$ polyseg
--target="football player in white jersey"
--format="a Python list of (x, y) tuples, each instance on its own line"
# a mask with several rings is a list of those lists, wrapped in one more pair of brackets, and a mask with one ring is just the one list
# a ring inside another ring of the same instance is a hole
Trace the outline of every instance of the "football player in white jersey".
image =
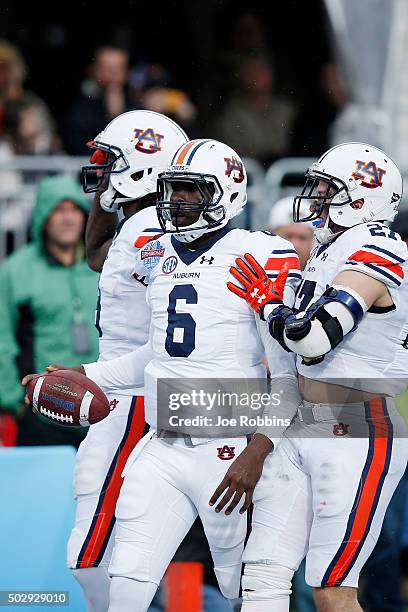
[[(242, 582), (245, 612), (288, 611), (293, 573), (306, 555), (306, 582), (314, 588), (318, 612), (361, 611), (357, 598), (357, 589), (360, 570), (375, 546), (387, 506), (406, 467), (408, 454), (405, 425), (396, 410), (393, 396), (405, 390), (408, 370), (407, 338), (408, 264), (407, 245), (384, 222), (394, 219), (402, 193), (402, 178), (394, 162), (381, 150), (362, 143), (346, 143), (332, 148), (308, 169), (303, 193), (294, 200), (294, 220), (316, 221), (316, 245), (306, 266), (293, 309), (263, 301), (260, 308), (261, 317), (267, 320), (271, 334), (283, 348), (296, 354), (300, 389), (303, 399), (297, 417), (286, 431), (280, 445), (266, 458), (261, 478), (254, 492), (254, 510), (252, 530), (244, 555), (245, 569)], [(252, 303), (251, 293), (262, 270), (254, 270), (252, 283), (239, 260), (234, 275), (245, 287), (230, 285), (231, 290)], [(236, 485), (227, 478), (216, 491), (213, 501), (226, 489), (229, 495), (235, 493)], [(310, 216), (300, 220), (298, 211), (305, 200), (310, 203)], [(259, 435), (253, 444), (265, 442)], [(252, 468), (260, 473), (260, 464)]]
[[(268, 300), (282, 301), (285, 286), (285, 303), (293, 305), (295, 289), (300, 279), (300, 264), (293, 246), (283, 239), (266, 232), (251, 232), (230, 227), (229, 220), (239, 213), (246, 202), (246, 173), (242, 161), (230, 147), (213, 140), (195, 140), (180, 148), (166, 172), (159, 176), (157, 208), (160, 224), (165, 233), (142, 248), (136, 256), (133, 282), (148, 286), (146, 298), (151, 310), (150, 342), (132, 353), (110, 360), (85, 365), (83, 371), (106, 391), (145, 383), (146, 420), (152, 427), (129, 458), (124, 471), (124, 481), (116, 509), (115, 545), (109, 572), (112, 576), (109, 612), (145, 612), (174, 553), (197, 516), (201, 518), (214, 561), (215, 572), (223, 595), (232, 600), (239, 594), (242, 552), (247, 531), (246, 511), (251, 501), (249, 495), (240, 510), (235, 509), (230, 516), (214, 511), (207, 502), (216, 484), (224, 475), (232, 459), (247, 447), (247, 433), (254, 431), (254, 425), (246, 423), (227, 435), (218, 427), (200, 428), (193, 434), (172, 431), (157, 420), (158, 388), (162, 379), (175, 379), (174, 388), (178, 389), (181, 380), (234, 378), (238, 389), (239, 379), (265, 379), (266, 373), (262, 361), (266, 351), (274, 385), (292, 398), (290, 404), (296, 408), (299, 397), (293, 357), (279, 346), (269, 334), (266, 324), (258, 319), (247, 304), (228, 291), (226, 287), (230, 267), (239, 253), (252, 250), (276, 283), (271, 285), (266, 274), (263, 283), (268, 286)], [(198, 410), (192, 399), (185, 408), (191, 419)], [(265, 294), (261, 283), (253, 298), (254, 303), (262, 300)], [(250, 487), (247, 473), (240, 474), (243, 488)], [(282, 277), (276, 278), (282, 266), (286, 269)], [(255, 453), (263, 453), (258, 444)]]
[[(114, 119), (89, 145), (93, 150), (91, 165), (83, 167), (83, 184), (86, 192), (96, 192), (86, 234), (86, 242), (88, 263), (93, 269), (101, 272), (96, 317), (96, 323), (100, 336), (100, 360), (104, 361), (124, 354), (145, 344), (148, 338), (150, 316), (143, 285), (134, 282), (131, 276), (135, 255), (152, 237), (162, 233), (155, 208), (158, 173), (167, 167), (177, 149), (188, 140), (186, 134), (174, 121), (158, 113), (142, 110), (126, 112)], [(107, 419), (90, 427), (87, 435), (78, 451), (74, 483), (74, 491), (77, 503), (75, 524), (68, 543), (68, 564), (84, 591), (88, 612), (102, 612), (108, 609), (110, 580), (107, 569), (112, 555), (116, 503), (122, 482), (122, 470), (130, 453), (145, 432), (143, 385), (134, 385), (125, 390), (110, 390), (109, 398), (114, 409)], [(121, 207), (124, 219), (119, 223), (118, 211)]]

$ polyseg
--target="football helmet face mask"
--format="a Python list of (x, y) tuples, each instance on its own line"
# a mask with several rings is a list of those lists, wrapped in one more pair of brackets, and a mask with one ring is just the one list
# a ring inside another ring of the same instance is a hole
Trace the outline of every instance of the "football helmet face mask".
[[(395, 217), (402, 194), (402, 177), (395, 163), (380, 149), (363, 143), (345, 143), (332, 148), (307, 170), (305, 184), (301, 194), (295, 197), (293, 205), (294, 222), (323, 219), (314, 232), (318, 242), (325, 243), (334, 236), (333, 224), (346, 228), (376, 220), (383, 221), (391, 221)], [(310, 215), (301, 216), (300, 209), (303, 202), (310, 203)], [(359, 207), (352, 204), (360, 200)], [(326, 206), (328, 214), (322, 214)]]
[(117, 197), (113, 198), (109, 206), (109, 211), (116, 210), (124, 203), (136, 200), (157, 191), (157, 175), (168, 166), (176, 150), (188, 141), (187, 135), (175, 122), (162, 114), (151, 111), (139, 110), (124, 113), (116, 118), (92, 141), (87, 145), (94, 151), (90, 160), (90, 164), (82, 167), (82, 179), (84, 191), (90, 193), (99, 190), (105, 177), (109, 177), (110, 186), (117, 191)]
[(158, 181), (157, 212), (160, 225), (165, 233), (172, 233), (179, 242), (192, 242), (205, 234), (224, 227), (230, 219), (240, 213), (247, 200), (246, 189), (246, 174), (244, 166), (238, 155), (229, 146), (214, 140), (195, 140), (184, 145), (178, 150), (166, 171), (160, 174)]
[(86, 165), (82, 167), (82, 184), (85, 193), (92, 193), (98, 191), (102, 184), (105, 175), (109, 175), (115, 173), (120, 173), (130, 168), (130, 166), (120, 148), (110, 144), (102, 142), (96, 139), (88, 142), (86, 146), (93, 150), (89, 161), (91, 165)]

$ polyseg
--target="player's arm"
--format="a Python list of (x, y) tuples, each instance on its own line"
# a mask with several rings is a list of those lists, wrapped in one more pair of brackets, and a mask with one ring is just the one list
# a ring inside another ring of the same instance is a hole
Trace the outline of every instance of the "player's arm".
[(136, 386), (140, 386), (144, 384), (144, 369), (153, 357), (153, 352), (149, 341), (146, 344), (131, 352), (114, 359), (107, 361), (100, 361), (87, 364), (83, 364), (85, 375), (95, 382), (103, 391), (126, 389), (132, 388)]
[[(263, 333), (265, 337), (272, 345), (272, 351), (267, 350), (268, 362), (276, 366), (271, 368), (272, 379), (271, 377), (270, 404), (264, 408), (263, 416), (264, 424), (259, 426), (248, 445), (231, 465), (210, 500), (211, 507), (219, 500), (214, 511), (221, 512), (227, 505), (226, 514), (230, 514), (245, 495), (244, 501), (239, 513), (243, 513), (250, 507), (255, 487), (261, 476), (265, 459), (272, 452), (279, 442), (285, 429), (289, 426), (296, 412), (301, 401), (295, 369), (294, 356), (284, 352), (278, 344), (274, 342), (265, 328)], [(259, 321), (260, 326), (266, 327), (265, 322)], [(274, 401), (278, 396), (279, 402)]]
[(94, 271), (101, 272), (103, 265), (112, 242), (119, 219), (116, 212), (107, 212), (101, 208), (100, 201), (102, 197), (109, 197), (109, 189), (113, 189), (109, 186), (108, 177), (105, 177), (99, 190), (95, 194), (86, 227), (86, 256), (89, 267)]
[[(405, 243), (382, 230), (378, 236), (378, 228), (364, 227), (358, 235), (354, 247), (350, 247), (350, 253), (341, 263), (332, 284), (317, 301), (304, 312), (298, 314), (281, 306), (270, 314), (268, 319), (270, 332), (286, 350), (291, 350), (303, 357), (303, 364), (310, 365), (322, 361), (325, 355), (341, 343), (346, 336), (357, 328), (365, 314), (372, 306), (393, 306), (392, 294), (402, 285), (405, 273), (405, 267), (408, 255)], [(362, 245), (362, 238), (369, 241)]]
[[(72, 367), (68, 367), (60, 364), (52, 364), (46, 368), (46, 373), (52, 372), (60, 369), (67, 370), (73, 370), (85, 375), (93, 381), (105, 392), (123, 389), (130, 389), (144, 384), (144, 369), (154, 356), (151, 348), (150, 341), (144, 345), (133, 351), (114, 359), (106, 361), (99, 361)], [(21, 384), (25, 387), (31, 380), (40, 374), (28, 374), (22, 379)], [(25, 396), (25, 404), (31, 404), (27, 396)]]
[[(283, 350), (270, 336), (263, 318), (264, 309), (268, 305), (275, 308), (285, 301), (292, 306), (294, 299), (294, 288), (300, 277), (300, 267), (298, 258), (294, 249), (278, 249), (275, 256), (273, 250), (262, 268), (256, 259), (248, 253), (242, 258), (236, 260), (237, 268), (229, 269), (238, 284), (230, 282), (226, 285), (234, 293), (245, 300), (260, 317), (255, 320), (260, 337), (264, 346), (271, 372), (271, 404), (264, 409), (263, 417), (269, 417), (271, 422), (276, 423), (276, 418), (285, 425), (266, 425), (259, 427), (246, 448), (231, 465), (220, 484), (215, 491), (209, 502), (212, 506), (218, 501), (215, 511), (220, 513), (227, 505), (226, 514), (230, 514), (245, 494), (244, 502), (239, 513), (245, 512), (250, 506), (255, 487), (261, 475), (265, 459), (278, 443), (283, 432), (290, 423), (298, 407), (300, 401), (294, 357)], [(279, 406), (273, 405), (272, 398), (277, 394), (280, 398)]]
[(288, 309), (279, 308), (270, 315), (268, 321), (271, 333), (286, 350), (292, 351), (303, 357), (304, 363), (312, 364), (321, 361), (325, 355), (342, 342), (345, 336), (356, 329), (368, 309), (372, 306), (387, 306), (392, 305), (392, 300), (387, 287), (383, 282), (364, 273), (352, 270), (339, 272), (333, 281), (332, 286), (327, 289), (322, 296), (303, 313), (296, 314)]
[[(127, 389), (144, 384), (144, 369), (153, 357), (153, 352), (149, 341), (146, 344), (131, 352), (117, 358), (107, 361), (100, 361), (89, 364), (83, 364), (85, 374), (95, 382), (102, 390), (106, 391), (118, 389)], [(149, 271), (144, 267), (139, 250), (136, 254), (135, 263), (132, 276), (137, 281), (141, 283), (145, 286), (148, 286), (150, 279)]]
[[(52, 372), (60, 369), (77, 371), (85, 375), (97, 384), (103, 391), (107, 392), (113, 390), (128, 389), (144, 385), (144, 369), (154, 356), (149, 341), (146, 344), (133, 351), (114, 359), (106, 361), (99, 361), (72, 367), (68, 367), (60, 364), (52, 364), (46, 368), (46, 372)], [(39, 375), (37, 374), (29, 374), (22, 379), (21, 384), (25, 387), (30, 380)]]

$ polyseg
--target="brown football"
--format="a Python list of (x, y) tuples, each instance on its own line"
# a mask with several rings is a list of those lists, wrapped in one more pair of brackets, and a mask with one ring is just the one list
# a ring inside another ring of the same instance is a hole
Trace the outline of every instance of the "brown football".
[(105, 418), (110, 412), (109, 400), (100, 388), (91, 380), (81, 373), (70, 370), (57, 370), (50, 373), (38, 375), (27, 384), (26, 391), (32, 405), (33, 412), (37, 412), (53, 423), (68, 426), (87, 426), (98, 422)]

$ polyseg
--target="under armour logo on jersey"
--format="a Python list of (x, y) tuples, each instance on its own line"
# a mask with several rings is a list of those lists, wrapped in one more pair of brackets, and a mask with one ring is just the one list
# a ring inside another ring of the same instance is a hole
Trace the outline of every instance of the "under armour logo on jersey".
[(357, 169), (353, 172), (352, 177), (357, 180), (361, 181), (361, 186), (368, 188), (376, 188), (382, 185), (382, 179), (387, 170), (380, 168), (372, 161), (367, 162), (359, 160), (356, 160)]
[(225, 173), (229, 178), (233, 172), (237, 173), (232, 176), (233, 181), (237, 183), (241, 183), (244, 179), (244, 171), (242, 162), (238, 161), (233, 155), (232, 158), (224, 158), (227, 165), (227, 168)]
[(349, 427), (351, 427), (347, 424), (341, 423), (339, 423), (333, 426), (333, 434), (336, 436), (344, 436), (348, 434), (349, 432)]
[(322, 255), (321, 260), (324, 261), (328, 258), (328, 253), (326, 252)]
[(259, 289), (258, 288), (254, 288), (253, 292), (249, 295), (253, 298), (256, 298), (258, 303), (261, 304), (262, 302), (266, 297), (265, 293), (259, 296), (257, 294), (259, 293)]
[(114, 410), (119, 402), (119, 400), (113, 399), (109, 404), (110, 409), (111, 411)]
[(231, 447), (227, 445), (222, 446), (224, 447), (219, 447), (217, 448), (218, 454), (218, 458), (222, 460), (232, 460), (235, 456), (235, 447)]
[(135, 135), (133, 139), (137, 141), (135, 147), (139, 151), (145, 153), (152, 154), (161, 151), (161, 143), (164, 137), (156, 132), (152, 128), (148, 128), (145, 130), (135, 128), (134, 133)]
[(200, 264), (208, 263), (206, 264), (211, 265), (212, 265), (213, 261), (214, 261), (214, 257), (212, 256), (209, 258), (207, 259), (204, 255), (201, 257)]

